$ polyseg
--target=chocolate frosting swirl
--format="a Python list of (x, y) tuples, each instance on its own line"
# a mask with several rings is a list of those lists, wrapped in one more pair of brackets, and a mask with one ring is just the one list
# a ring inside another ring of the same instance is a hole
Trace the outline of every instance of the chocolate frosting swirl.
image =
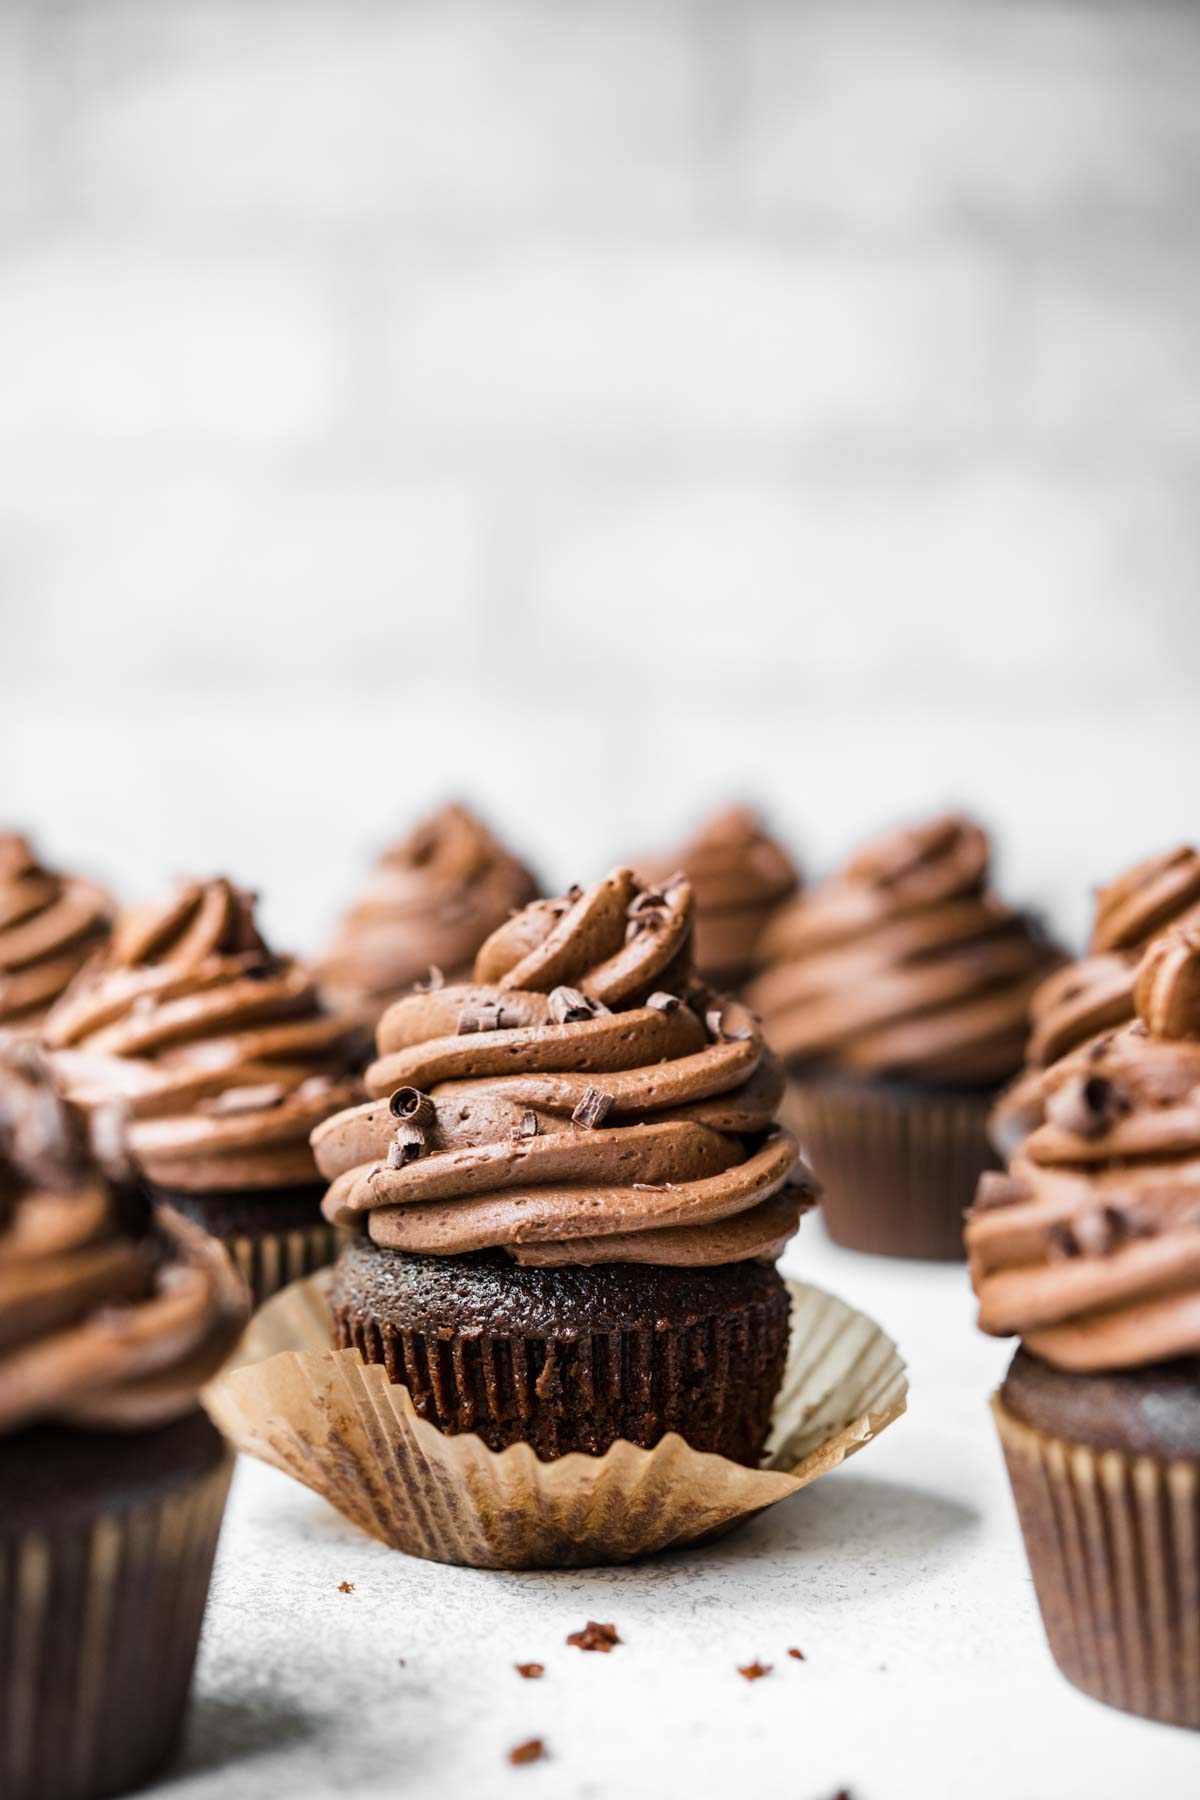
[(774, 1124), (783, 1078), (752, 1014), (692, 983), (689, 952), (694, 897), (685, 879), (654, 890), (620, 868), (590, 888), (532, 904), (493, 934), (478, 953), (474, 983), (418, 993), (394, 1003), (378, 1025), (379, 1059), (367, 1070), (368, 1103), (329, 1120), (312, 1134), (318, 1165), (332, 1184), (323, 1207), (333, 1223), (367, 1229), (378, 1243), (420, 1253), (449, 1255), (498, 1246), (522, 1263), (713, 1264), (776, 1256), (816, 1192), (798, 1168), (795, 1141)]
[(86, 1116), (67, 1102), (51, 1077), (48, 1061), (34, 1045), (9, 1040), (0, 1050), (0, 1434), (37, 1422), (55, 1421), (102, 1429), (132, 1430), (155, 1427), (193, 1410), (200, 1390), (232, 1348), (248, 1314), (246, 1295), (221, 1246), (167, 1208), (155, 1213), (118, 1196), (94, 1153)]
[(39, 1026), (49, 1008), (105, 938), (111, 917), (111, 904), (101, 889), (89, 881), (48, 871), (38, 861), (26, 838), (16, 834), (0, 834), (0, 1029), (33, 1029)]
[(407, 992), (435, 966), (450, 980), (468, 979), (475, 954), (489, 934), (538, 892), (531, 874), (499, 842), (477, 816), (461, 805), (446, 805), (381, 855), (359, 900), (348, 910), (316, 967), (322, 984), (337, 1004), (354, 1009), (373, 1024), (391, 1001)]
[(1020, 1334), (1030, 1351), (1065, 1370), (1117, 1370), (1200, 1353), (1200, 928), (1193, 924), (1152, 938), (1136, 967), (1133, 991), (1137, 1019), (1062, 1057), (1044, 1076), (1045, 1121), (1024, 1143), (1007, 1176), (985, 1177), (967, 1226), (967, 1245), (983, 1330), (996, 1335)]
[(351, 1071), (366, 1053), (360, 1026), (322, 1006), (313, 977), (299, 963), (270, 953), (254, 922), (254, 898), (223, 879), (182, 882), (168, 902), (133, 908), (119, 917), (109, 946), (67, 991), (46, 1020), (45, 1036), (72, 1097), (87, 1106), (124, 1096), (130, 1110), (129, 1143), (147, 1177), (168, 1190), (274, 1189), (318, 1180), (307, 1137), (317, 1122), (359, 1096)]
[(1187, 846), (1140, 862), (1098, 892), (1088, 955), (1058, 970), (1038, 986), (1031, 998), (1026, 1068), (996, 1104), (990, 1123), (991, 1136), (1002, 1156), (1008, 1158), (1043, 1119), (1043, 1075), (1057, 1060), (1134, 1017), (1134, 983), (1139, 954), (1161, 931), (1200, 921), (1200, 854)]
[(753, 969), (756, 944), (770, 916), (799, 888), (799, 874), (785, 848), (768, 833), (759, 814), (748, 808), (733, 807), (712, 815), (671, 857), (640, 858), (637, 865), (651, 881), (662, 882), (678, 869), (690, 880), (695, 898), (694, 957), (701, 978), (722, 989), (739, 987)]
[(749, 985), (748, 1000), (762, 1013), (768, 1037), (779, 1054), (794, 1062), (830, 1065), (864, 1075), (893, 1075), (953, 1085), (992, 1085), (1010, 1076), (1022, 1060), (1029, 995), (1057, 957), (1026, 916), (1009, 908), (988, 891), (989, 843), (980, 826), (960, 816), (949, 815), (916, 827), (893, 831), (869, 844), (836, 876), (792, 901), (769, 924), (760, 945), (761, 974)]

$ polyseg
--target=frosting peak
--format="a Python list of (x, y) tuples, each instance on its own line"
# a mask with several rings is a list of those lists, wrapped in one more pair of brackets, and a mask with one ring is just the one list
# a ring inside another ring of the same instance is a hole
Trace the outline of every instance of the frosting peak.
[(0, 1047), (0, 1433), (47, 1419), (105, 1429), (149, 1429), (193, 1409), (200, 1388), (232, 1348), (248, 1312), (244, 1293), (220, 1246), (167, 1209), (153, 1216), (143, 1205), (116, 1196), (97, 1158), (86, 1118), (56, 1089), (45, 1058), (34, 1046), (11, 1041)]
[(366, 1228), (377, 1242), (420, 1253), (448, 1255), (497, 1246), (524, 1263), (644, 1262), (709, 1264), (776, 1255), (815, 1193), (809, 1182), (794, 1186), (795, 1142), (773, 1122), (783, 1080), (752, 1013), (691, 981), (692, 888), (682, 878), (653, 889), (622, 868), (589, 888), (531, 905), (496, 931), (478, 953), (474, 982), (416, 993), (393, 1004), (378, 1025), (379, 1059), (367, 1070), (368, 1103), (329, 1120), (312, 1134), (318, 1165), (332, 1184), (324, 1205), (330, 1222)]
[(638, 867), (653, 880), (666, 880), (676, 869), (684, 872), (695, 893), (695, 962), (702, 977), (718, 987), (737, 987), (752, 970), (756, 943), (770, 915), (800, 886), (797, 870), (786, 850), (768, 831), (760, 816), (748, 807), (730, 807), (711, 816), (670, 858), (641, 858)]
[(477, 816), (463, 806), (448, 804), (381, 855), (361, 897), (345, 915), (317, 966), (322, 982), (330, 993), (374, 1022), (390, 1001), (408, 990), (434, 966), (454, 980), (469, 974), (472, 959), (487, 936), (534, 896), (537, 887), (527, 869), (508, 852)]
[(18, 834), (0, 832), (0, 1028), (23, 1029), (38, 1027), (49, 1008), (105, 938), (110, 921), (111, 905), (102, 890), (90, 882), (52, 872), (40, 864), (27, 840)]
[(857, 853), (839, 874), (783, 907), (764, 933), (758, 952), (764, 969), (747, 991), (751, 1002), (763, 1013), (769, 1039), (785, 1058), (828, 1063), (863, 1074), (892, 1075), (963, 1085), (993, 1084), (1011, 1074), (1021, 1061), (1029, 995), (1057, 957), (1024, 914), (1013, 911), (988, 891), (989, 847), (985, 832), (971, 820), (950, 814), (921, 825), (888, 832)]
[(88, 1106), (122, 1096), (130, 1109), (129, 1144), (148, 1177), (166, 1189), (192, 1191), (285, 1187), (316, 1180), (307, 1134), (320, 1119), (358, 1096), (351, 1072), (364, 1056), (361, 1027), (321, 1005), (313, 978), (298, 962), (272, 954), (254, 925), (254, 898), (225, 879), (183, 882), (166, 902), (135, 908), (118, 919), (110, 946), (75, 982), (46, 1019), (45, 1035), (73, 1097)]
[(1133, 977), (1139, 1017), (1062, 1058), (1043, 1076), (1044, 1121), (1025, 1141), (1007, 1177), (986, 1178), (967, 1226), (967, 1243), (983, 1329), (996, 1335), (1020, 1334), (1032, 1352), (1064, 1368), (1093, 1371), (1125, 1368), (1200, 1352), (1200, 939), (1191, 927), (1151, 939)]

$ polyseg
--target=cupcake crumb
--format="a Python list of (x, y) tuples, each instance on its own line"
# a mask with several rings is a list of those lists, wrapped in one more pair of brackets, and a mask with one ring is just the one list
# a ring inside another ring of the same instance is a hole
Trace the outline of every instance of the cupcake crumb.
[(338, 1592), (347, 1594), (355, 1592), (355, 1584), (345, 1580), (338, 1585)]
[(764, 1665), (757, 1660), (744, 1666), (739, 1665), (738, 1672), (748, 1681), (755, 1681), (769, 1675), (772, 1671), (772, 1665)]
[(613, 1647), (622, 1642), (614, 1625), (610, 1623), (606, 1624), (589, 1620), (583, 1629), (569, 1635), (566, 1641), (569, 1646), (577, 1647), (582, 1650), (609, 1653)]
[(514, 1664), (516, 1671), (523, 1679), (540, 1679), (544, 1673), (544, 1665), (536, 1662)]
[(543, 1739), (533, 1738), (515, 1747), (509, 1752), (508, 1761), (515, 1766), (521, 1766), (545, 1759), (546, 1751)]
[(787, 1654), (791, 1658), (798, 1661), (802, 1661), (806, 1660), (805, 1655), (799, 1648), (788, 1648)]

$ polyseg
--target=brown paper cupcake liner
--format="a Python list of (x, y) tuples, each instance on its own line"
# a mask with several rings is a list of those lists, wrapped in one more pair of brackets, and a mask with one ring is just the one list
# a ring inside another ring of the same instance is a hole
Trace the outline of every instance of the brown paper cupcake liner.
[(257, 1307), (287, 1286), (331, 1264), (339, 1252), (341, 1235), (333, 1227), (321, 1224), (283, 1231), (223, 1238), (229, 1255), (249, 1288), (253, 1304)]
[(1099, 1449), (1040, 1432), (1017, 1419), (996, 1395), (993, 1409), (1008, 1469), (1042, 1617), (1053, 1657), (1068, 1680), (1098, 1701), (1149, 1719), (1200, 1730), (1200, 1467)]
[(177, 1739), (187, 1701), (233, 1460), (227, 1449), (206, 1473), (175, 1492), (134, 1506), (10, 1535), (0, 1530), (0, 1794), (7, 1800), (85, 1800), (126, 1790), (140, 1783), (167, 1758)]
[(621, 1440), (599, 1458), (574, 1453), (543, 1463), (524, 1442), (493, 1452), (474, 1434), (448, 1435), (417, 1415), (406, 1387), (391, 1383), (383, 1366), (364, 1364), (356, 1349), (331, 1349), (327, 1271), (285, 1289), (252, 1322), (237, 1356), (204, 1395), (210, 1415), (237, 1447), (280, 1468), (320, 1494), (349, 1519), (394, 1548), (432, 1560), (478, 1567), (549, 1568), (621, 1562), (713, 1536), (798, 1491), (854, 1454), (905, 1410), (907, 1390), (904, 1366), (891, 1340), (869, 1319), (820, 1289), (789, 1282), (793, 1305), (788, 1362), (776, 1407), (766, 1466), (757, 1470), (691, 1448), (674, 1433), (649, 1450)]
[(963, 1215), (970, 1204), (981, 1172), (997, 1165), (986, 1133), (990, 1102), (980, 1095), (893, 1093), (880, 1086), (791, 1081), (780, 1113), (797, 1137), (822, 1186), (822, 1212), (831, 1237), (844, 1247), (895, 1256), (944, 1260), (963, 1260)]

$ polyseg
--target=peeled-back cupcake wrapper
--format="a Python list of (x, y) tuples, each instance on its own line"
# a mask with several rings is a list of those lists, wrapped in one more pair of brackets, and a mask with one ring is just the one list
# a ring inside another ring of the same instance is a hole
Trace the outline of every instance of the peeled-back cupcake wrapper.
[(854, 1089), (791, 1081), (781, 1109), (782, 1120), (797, 1134), (802, 1151), (822, 1185), (822, 1211), (832, 1238), (846, 1247), (890, 1255), (947, 1260), (963, 1260), (963, 1216), (973, 1197), (979, 1174), (996, 1164), (986, 1133), (990, 1103), (974, 1095), (917, 1097), (891, 1095), (875, 1086)]
[(253, 1303), (257, 1306), (300, 1279), (327, 1266), (335, 1260), (344, 1234), (323, 1223), (309, 1227), (223, 1239), (230, 1256), (250, 1291)]
[(859, 1450), (905, 1410), (908, 1380), (895, 1346), (872, 1321), (818, 1288), (789, 1282), (793, 1312), (788, 1363), (775, 1411), (767, 1464), (758, 1471), (691, 1448), (675, 1433), (648, 1450), (621, 1440), (599, 1458), (576, 1454), (541, 1463), (527, 1443), (492, 1452), (473, 1434), (447, 1435), (417, 1415), (406, 1387), (391, 1383), (382, 1366), (364, 1364), (356, 1350), (333, 1350), (329, 1342), (328, 1271), (285, 1289), (253, 1321), (234, 1360), (203, 1395), (212, 1418), (237, 1447), (293, 1475), (367, 1532), (404, 1553), (461, 1565), (502, 1568), (549, 1568), (625, 1561), (721, 1532), (804, 1487)]
[(1030, 1429), (995, 1397), (993, 1405), (1050, 1649), (1064, 1676), (1092, 1697), (1141, 1717), (1200, 1729), (1200, 1467), (1096, 1449)]
[(122, 1511), (110, 1511), (66, 1528), (0, 1536), (0, 1795), (9, 1800), (79, 1800), (136, 1786), (168, 1755), (179, 1730), (186, 1705), (233, 1460), (227, 1453), (216, 1468), (182, 1492)]

